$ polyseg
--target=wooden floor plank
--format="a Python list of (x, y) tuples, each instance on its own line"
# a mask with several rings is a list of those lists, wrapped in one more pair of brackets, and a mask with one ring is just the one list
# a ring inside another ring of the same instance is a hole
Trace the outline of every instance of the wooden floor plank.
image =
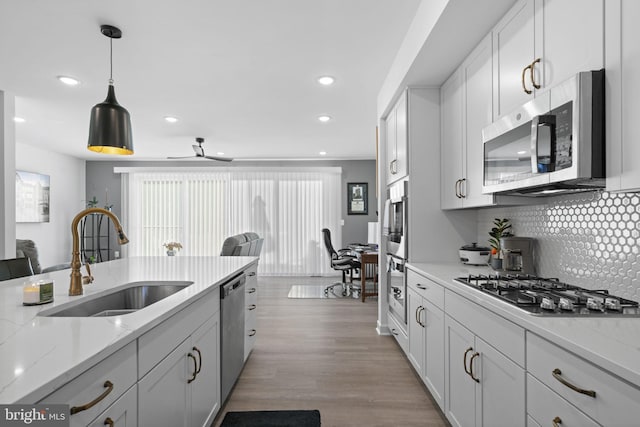
[(291, 285), (332, 283), (334, 278), (258, 277), (258, 333), (255, 346), (236, 385), (214, 424), (218, 427), (226, 411), (319, 409), (323, 426), (445, 426), (449, 425), (392, 337), (378, 335), (375, 329), (377, 317), (377, 298), (368, 298), (364, 304), (358, 299), (288, 299), (287, 295)]

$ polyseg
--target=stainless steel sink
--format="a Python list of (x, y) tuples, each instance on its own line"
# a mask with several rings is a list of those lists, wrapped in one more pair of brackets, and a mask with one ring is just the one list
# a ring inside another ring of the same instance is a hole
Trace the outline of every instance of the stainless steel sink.
[(98, 297), (89, 299), (69, 307), (60, 309), (56, 308), (38, 313), (40, 316), (55, 317), (101, 317), (121, 315), (130, 313), (139, 310), (163, 299), (193, 284), (193, 282), (183, 281), (162, 281), (160, 282), (133, 282), (128, 286)]

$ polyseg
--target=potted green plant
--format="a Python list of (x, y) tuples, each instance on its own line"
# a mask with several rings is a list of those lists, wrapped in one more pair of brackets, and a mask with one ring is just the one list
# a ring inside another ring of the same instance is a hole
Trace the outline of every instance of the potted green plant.
[(496, 270), (502, 269), (502, 259), (501, 238), (513, 236), (512, 230), (512, 226), (509, 219), (505, 218), (495, 218), (493, 222), (493, 226), (489, 234), (490, 235), (489, 242), (492, 249), (491, 252), (491, 267)]

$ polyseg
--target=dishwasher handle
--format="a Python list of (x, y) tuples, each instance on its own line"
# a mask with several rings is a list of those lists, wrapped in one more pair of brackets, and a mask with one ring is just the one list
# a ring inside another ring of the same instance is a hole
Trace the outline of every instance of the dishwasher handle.
[(235, 278), (221, 286), (221, 292), (220, 297), (223, 299), (238, 291), (244, 290), (244, 286), (246, 281), (246, 274), (242, 273)]

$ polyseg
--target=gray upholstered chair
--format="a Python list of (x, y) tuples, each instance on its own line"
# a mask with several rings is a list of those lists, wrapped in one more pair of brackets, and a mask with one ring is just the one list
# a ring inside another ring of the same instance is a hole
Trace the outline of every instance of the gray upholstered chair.
[(259, 256), (262, 246), (264, 238), (260, 238), (258, 234), (251, 232), (247, 232), (225, 238), (221, 252), (221, 256)]
[(32, 274), (38, 274), (70, 268), (70, 263), (64, 263), (42, 268), (39, 259), (37, 246), (33, 240), (25, 239), (16, 239), (16, 258), (29, 258), (33, 272)]

